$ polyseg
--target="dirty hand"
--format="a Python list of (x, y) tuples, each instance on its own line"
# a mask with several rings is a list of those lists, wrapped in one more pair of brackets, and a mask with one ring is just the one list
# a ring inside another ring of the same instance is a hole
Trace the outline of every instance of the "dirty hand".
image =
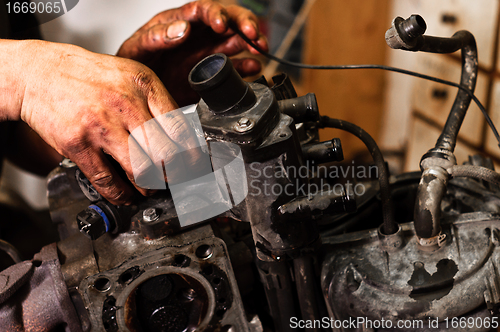
[[(226, 7), (212, 0), (203, 0), (189, 3), (179, 8), (165, 11), (157, 15), (139, 30), (123, 44), (117, 54), (118, 56), (133, 59), (143, 63), (155, 71), (179, 105), (184, 106), (197, 102), (199, 98), (189, 87), (188, 78), (189, 71), (203, 58), (214, 53), (223, 53), (229, 56), (236, 55), (247, 49), (254, 54), (258, 53), (230, 28), (230, 22), (264, 50), (268, 49), (267, 41), (259, 31), (257, 18), (251, 11), (238, 6), (230, 6)], [(243, 77), (257, 74), (261, 68), (260, 63), (254, 59), (233, 59), (234, 66)]]
[[(12, 41), (20, 50), (17, 54), (23, 54), (23, 68), (19, 85), (15, 91), (18, 102), (19, 113), (8, 114), (11, 120), (22, 119), (58, 152), (74, 161), (99, 192), (113, 204), (125, 204), (130, 202), (134, 191), (109, 163), (109, 155), (120, 164), (129, 179), (143, 195), (149, 191), (136, 185), (136, 179), (153, 168), (168, 165), (175, 161), (175, 165), (180, 165), (176, 155), (181, 155), (186, 166), (195, 165), (198, 157), (194, 148), (192, 153), (178, 154), (178, 147), (185, 147), (188, 151), (197, 144), (182, 113), (177, 111), (177, 105), (153, 71), (138, 62), (113, 56), (92, 53), (76, 46), (38, 41)], [(129, 139), (130, 133), (141, 125), (145, 126), (147, 121), (147, 138)], [(157, 121), (150, 121), (154, 116)]]

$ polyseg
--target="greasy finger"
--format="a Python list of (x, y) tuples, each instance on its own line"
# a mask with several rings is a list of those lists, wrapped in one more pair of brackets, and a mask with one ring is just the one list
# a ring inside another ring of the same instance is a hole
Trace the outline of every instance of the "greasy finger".
[(119, 205), (130, 204), (133, 194), (132, 188), (123, 181), (107, 160), (104, 153), (100, 150), (95, 149), (89, 146), (88, 148), (80, 150), (79, 152), (69, 157), (74, 161), (99, 193), (112, 204)]
[[(176, 144), (177, 148), (176, 152), (180, 154), (185, 162), (185, 166), (192, 170), (196, 170), (199, 165), (198, 161), (201, 159), (200, 143), (193, 128), (188, 121), (186, 117), (180, 110), (167, 107), (169, 97), (168, 93), (164, 87), (159, 86), (148, 95), (149, 108), (151, 113), (159, 125), (172, 141)], [(174, 159), (169, 166), (175, 166)]]
[[(267, 39), (263, 34), (260, 34), (258, 39), (253, 43), (265, 52), (269, 52), (269, 47)], [(260, 54), (260, 52), (254, 48), (254, 47), (249, 44), (246, 45), (247, 49), (253, 54)]]
[(211, 53), (223, 53), (229, 56), (233, 56), (239, 54), (247, 48), (247, 43), (238, 35), (234, 35), (227, 38), (212, 47)]
[(151, 53), (154, 52), (167, 49), (172, 49), (185, 42), (185, 41), (189, 35), (191, 28), (189, 22), (182, 20), (177, 20), (166, 24), (160, 24), (154, 25), (147, 29), (140, 30), (130, 39), (126, 41), (117, 53), (118, 56), (136, 59), (141, 59)]
[[(178, 146), (169, 136), (168, 132), (161, 128), (156, 119), (151, 119), (132, 131), (131, 134), (134, 139), (141, 148), (148, 156), (157, 171), (161, 173), (165, 170), (165, 180), (174, 184), (182, 181), (181, 177), (179, 176), (186, 167)], [(142, 165), (142, 163), (137, 163), (137, 165)], [(160, 188), (152, 188), (155, 189), (162, 189)], [(160, 182), (158, 185), (162, 185)]]
[(211, 27), (214, 32), (221, 34), (226, 32), (228, 28), (228, 22), (229, 18), (226, 9), (220, 4), (216, 2), (210, 1), (202, 2), (199, 17), (206, 25)]
[(223, 34), (228, 28), (228, 24), (229, 18), (226, 10), (223, 5), (215, 1), (209, 0), (202, 0), (200, 1), (192, 2), (185, 5), (178, 9), (175, 16), (178, 19), (183, 19), (188, 20), (193, 23), (196, 22), (200, 22), (212, 28), (216, 33)]
[(260, 63), (258, 60), (251, 58), (243, 58), (239, 59), (231, 59), (232, 62), (234, 67), (241, 76), (244, 77), (256, 75), (260, 72), (262, 68)]
[(148, 29), (154, 25), (161, 24), (167, 24), (176, 20), (185, 20), (192, 23), (199, 22), (203, 23), (207, 26), (210, 26), (216, 33), (224, 33), (227, 29), (227, 23), (228, 19), (226, 10), (220, 3), (210, 0), (204, 0), (200, 1), (194, 1), (186, 4), (181, 7), (168, 10), (158, 14), (140, 29)]
[(257, 40), (259, 37), (259, 26), (257, 16), (249, 10), (235, 5), (231, 5), (226, 8), (228, 14), (230, 19), (235, 23), (237, 28), (245, 34), (249, 39), (253, 40)]
[[(166, 131), (168, 135), (177, 145), (184, 161), (190, 172), (195, 174), (206, 172), (207, 162), (206, 158), (201, 149), (201, 145), (205, 144), (204, 137), (198, 137), (194, 128), (195, 124), (190, 121), (183, 113), (181, 110), (177, 110), (154, 117), (160, 124), (162, 128)], [(193, 119), (197, 121), (197, 114), (196, 113), (188, 115)], [(201, 126), (198, 121), (199, 131), (202, 131)], [(204, 142), (200, 142), (201, 139)]]
[(111, 148), (108, 148), (107, 151), (120, 165), (125, 172), (129, 180), (142, 195), (148, 196), (154, 193), (156, 189), (166, 189), (163, 172), (157, 169), (148, 156), (135, 140), (132, 135), (125, 131), (118, 136), (116, 141), (123, 142), (127, 142), (127, 144), (120, 144)]

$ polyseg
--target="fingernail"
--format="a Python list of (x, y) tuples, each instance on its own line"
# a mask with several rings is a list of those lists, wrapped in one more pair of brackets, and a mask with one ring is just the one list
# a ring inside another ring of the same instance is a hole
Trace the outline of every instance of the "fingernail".
[(167, 30), (167, 37), (170, 39), (176, 39), (181, 37), (184, 35), (187, 28), (187, 22), (185, 21), (176, 21), (171, 24), (170, 25)]
[(259, 29), (257, 23), (253, 21), (251, 21), (254, 28), (257, 34), (259, 33)]
[(222, 12), (220, 16), (223, 24), (226, 26), (228, 22), (228, 17), (226, 13)]

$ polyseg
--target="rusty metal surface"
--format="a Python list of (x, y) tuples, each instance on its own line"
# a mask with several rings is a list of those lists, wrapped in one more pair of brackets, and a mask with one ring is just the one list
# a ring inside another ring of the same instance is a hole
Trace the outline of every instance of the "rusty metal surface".
[(56, 244), (52, 244), (43, 248), (39, 254), (35, 255), (33, 261), (19, 263), (0, 273), (0, 282), (4, 281), (0, 288), (0, 331), (48, 332), (58, 329), (68, 332), (82, 332), (81, 325), (60, 271), (60, 266), (57, 254)]
[[(214, 236), (211, 227), (208, 225), (162, 240), (163, 248), (159, 248), (129, 259), (113, 268), (102, 270), (103, 272), (84, 278), (79, 288), (86, 307), (89, 311), (92, 324), (92, 331), (140, 331), (141, 324), (155, 324), (154, 316), (142, 318), (137, 303), (140, 303), (138, 289), (150, 280), (159, 276), (166, 276), (173, 280), (174, 288), (180, 292), (165, 297), (183, 296), (185, 292), (194, 291), (196, 295), (192, 304), (176, 300), (169, 300), (169, 306), (179, 312), (179, 319), (185, 320), (187, 331), (216, 331), (223, 327), (227, 329), (232, 328), (236, 331), (258, 331), (246, 319), (225, 243)], [(183, 315), (185, 308), (190, 308), (188, 316)], [(129, 246), (134, 242), (128, 242)]]
[(491, 281), (496, 280), (500, 261), (499, 234), (500, 220), (495, 216), (481, 211), (458, 216), (443, 224), (443, 231), (448, 235), (446, 245), (438, 251), (429, 253), (419, 249), (412, 224), (403, 224), (404, 244), (400, 249), (388, 251), (381, 244), (376, 230), (353, 233), (347, 236), (330, 237), (323, 240), (326, 245), (332, 245), (330, 253), (323, 263), (322, 278), (322, 288), (332, 316), (338, 319), (345, 319), (349, 317), (367, 317), (373, 319), (385, 319), (395, 322), (401, 319), (421, 319), (426, 321), (429, 317), (443, 319), (457, 317), (464, 315), (486, 303), (492, 309), (499, 305), (498, 290)]

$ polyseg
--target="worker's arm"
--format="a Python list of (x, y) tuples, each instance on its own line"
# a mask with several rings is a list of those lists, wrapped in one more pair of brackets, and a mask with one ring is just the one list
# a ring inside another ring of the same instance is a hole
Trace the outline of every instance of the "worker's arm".
[[(113, 203), (120, 204), (130, 202), (133, 192), (131, 187), (119, 177), (108, 161), (106, 154), (118, 161), (131, 181), (135, 183), (130, 155), (132, 151), (136, 175), (145, 173), (151, 168), (171, 162), (177, 151), (177, 145), (184, 146), (196, 145), (191, 136), (183, 134), (189, 130), (181, 112), (174, 112), (175, 116), (165, 117), (148, 134), (149, 141), (147, 148), (142, 141), (129, 146), (129, 133), (152, 118), (176, 109), (177, 105), (156, 75), (147, 67), (131, 60), (93, 53), (72, 45), (30, 40), (22, 41), (0, 40), (0, 120), (22, 120), (59, 153), (74, 161), (103, 196)], [(186, 168), (196, 163), (196, 155), (186, 161)], [(141, 193), (146, 194), (147, 189), (137, 188)], [(142, 151), (149, 151), (149, 156)]]
[[(265, 51), (268, 47), (266, 39), (259, 31), (258, 21), (255, 15), (247, 9), (237, 6), (224, 7), (220, 3), (210, 0), (203, 0), (189, 3), (179, 8), (168, 10), (157, 15), (141, 28), (122, 45), (117, 55), (142, 62), (155, 71), (179, 105), (184, 106), (195, 102), (200, 98), (190, 89), (187, 78), (189, 71), (203, 58), (214, 53), (224, 53), (230, 57), (246, 50), (256, 54), (255, 50), (244, 42), (230, 27), (232, 23)], [(250, 58), (232, 60), (235, 67), (242, 76), (255, 75), (260, 71), (261, 65), (257, 60)]]

